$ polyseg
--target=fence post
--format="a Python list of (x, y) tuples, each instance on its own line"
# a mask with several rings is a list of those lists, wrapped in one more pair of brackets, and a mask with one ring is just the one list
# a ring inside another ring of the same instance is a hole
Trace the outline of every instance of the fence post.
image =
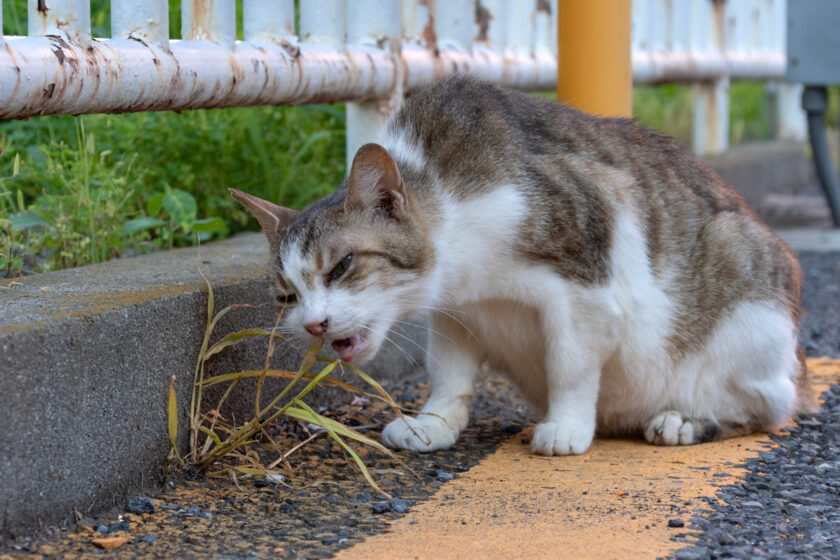
[(631, 116), (632, 110), (631, 33), (631, 0), (591, 0), (584, 2), (577, 0), (559, 0), (557, 12), (558, 24), (558, 68), (557, 91), (559, 100), (586, 111), (605, 116)]
[[(729, 75), (723, 75), (706, 83), (695, 83), (692, 87), (693, 100), (692, 147), (694, 152), (700, 154), (711, 154), (724, 152), (729, 147)], [(725, 50), (726, 3), (712, 0), (701, 0), (693, 4), (692, 25), (692, 41), (695, 46), (700, 45), (706, 52), (715, 51), (722, 56)], [(704, 21), (711, 21), (711, 26), (707, 29), (697, 25)]]
[[(784, 140), (804, 141), (807, 137), (807, 118), (801, 104), (803, 89), (802, 84), (795, 84), (782, 80), (766, 82), (766, 89), (773, 102), (773, 106), (775, 110), (773, 131), (777, 138)], [(764, 26), (766, 45), (767, 50), (787, 52), (787, 0), (765, 0), (773, 3), (768, 8), (770, 23)]]
[(55, 35), (63, 38), (69, 42), (87, 48), (90, 44), (91, 39), (90, 22), (90, 0), (28, 0), (28, 36), (35, 36)]
[(778, 138), (782, 140), (803, 141), (807, 139), (807, 123), (806, 114), (802, 107), (803, 85), (785, 81), (774, 82), (768, 82), (768, 86), (772, 88), (772, 92), (775, 99), (776, 121), (775, 131)]
[(111, 0), (111, 34), (113, 38), (138, 39), (150, 45), (163, 47), (167, 52), (169, 49), (169, 17), (167, 0), (147, 0), (143, 2), (137, 2), (133, 0)]
[(346, 45), (346, 0), (307, 0), (300, 3), (300, 39), (302, 43), (342, 48)]
[(390, 114), (398, 108), (403, 96), (404, 72), (401, 57), (401, 4), (392, 0), (354, 0), (351, 10), (347, 10), (347, 44), (358, 45), (369, 48), (380, 48), (390, 51), (395, 69), (395, 85), (391, 93), (387, 98), (367, 103), (347, 103), (346, 108), (346, 157), (348, 173), (354, 156), (359, 147), (368, 142), (375, 141)]
[(214, 42), (230, 50), (234, 47), (236, 36), (236, 10), (234, 0), (217, 0), (210, 2), (203, 0), (182, 0), (182, 39), (187, 40), (205, 40)]
[(270, 42), (274, 40), (287, 41), (291, 43), (297, 43), (294, 22), (294, 0), (289, 0), (244, 0), (243, 11), (243, 36), (245, 41), (254, 42)]

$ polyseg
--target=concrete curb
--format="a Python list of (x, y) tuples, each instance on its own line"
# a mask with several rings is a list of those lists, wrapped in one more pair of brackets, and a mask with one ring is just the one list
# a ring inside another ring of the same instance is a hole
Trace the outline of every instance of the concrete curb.
[[(258, 308), (232, 310), (217, 327), (216, 336), (245, 328), (275, 324), (264, 277), (267, 248), (262, 234), (249, 234), (196, 249), (183, 249), (9, 281), (0, 281), (0, 407), (3, 429), (0, 436), (0, 535), (11, 535), (108, 508), (121, 502), (129, 489), (155, 486), (168, 451), (166, 404), (170, 376), (175, 375), (181, 427), (186, 427), (193, 371), (206, 319), (207, 289), (196, 269), (198, 263), (213, 286), (217, 310), (233, 303), (259, 304)], [(222, 353), (208, 365), (210, 375), (263, 367), (266, 342), (253, 341)], [(423, 361), (423, 345), (406, 344), (403, 349), (386, 348), (366, 370), (379, 378), (404, 374)], [(297, 350), (276, 351), (273, 367), (296, 370), (302, 355)], [(254, 410), (247, 384), (230, 400), (232, 409)], [(424, 341), (425, 329), (415, 326), (406, 333), (414, 339)]]

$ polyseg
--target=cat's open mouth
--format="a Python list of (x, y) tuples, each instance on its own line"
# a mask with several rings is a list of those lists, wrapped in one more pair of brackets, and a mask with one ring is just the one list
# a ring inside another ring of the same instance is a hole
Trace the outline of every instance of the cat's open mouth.
[(366, 348), (367, 342), (360, 332), (349, 337), (332, 341), (331, 346), (339, 355), (342, 361), (351, 362)]

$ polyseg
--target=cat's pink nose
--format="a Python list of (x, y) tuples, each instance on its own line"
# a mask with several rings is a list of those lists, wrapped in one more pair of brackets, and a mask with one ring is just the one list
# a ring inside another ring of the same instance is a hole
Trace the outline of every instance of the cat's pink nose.
[(304, 328), (311, 334), (314, 336), (322, 336), (326, 333), (328, 326), (328, 319), (325, 319), (319, 322), (314, 321), (304, 324)]

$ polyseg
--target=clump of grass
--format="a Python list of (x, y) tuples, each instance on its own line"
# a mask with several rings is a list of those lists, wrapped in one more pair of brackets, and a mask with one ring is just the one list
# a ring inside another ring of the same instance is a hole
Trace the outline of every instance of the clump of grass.
[[(213, 476), (227, 473), (273, 477), (291, 475), (286, 459), (290, 453), (314, 438), (302, 442), (269, 465), (262, 464), (258, 454), (248, 448), (255, 443), (271, 423), (284, 416), (318, 426), (343, 449), (371, 486), (383, 495), (390, 496), (378, 486), (351, 442), (368, 446), (395, 460), (399, 459), (380, 443), (341, 423), (318, 413), (305, 402), (305, 397), (320, 384), (329, 384), (354, 394), (379, 400), (401, 415), (402, 409), (376, 381), (354, 366), (339, 360), (317, 356), (322, 345), (314, 345), (308, 349), (297, 372), (269, 368), (276, 341), (284, 339), (274, 331), (260, 328), (246, 329), (228, 334), (210, 346), (212, 333), (219, 320), (232, 310), (239, 307), (252, 307), (247, 305), (230, 305), (216, 313), (212, 288), (205, 277), (208, 288), (207, 321), (203, 340), (195, 368), (189, 415), (189, 453), (182, 459), (177, 450), (177, 407), (173, 378), (170, 382), (168, 407), (169, 433), (171, 449), (170, 459), (184, 466), (193, 466)], [(270, 337), (264, 369), (242, 371), (209, 377), (205, 376), (205, 365), (208, 359), (229, 347), (254, 337)], [(226, 420), (220, 412), (232, 389), (243, 379), (257, 379), (253, 418), (241, 424)], [(289, 380), (286, 386), (265, 407), (261, 403), (262, 390), (266, 378)], [(369, 392), (329, 376), (340, 367), (348, 368), (374, 390)], [(203, 413), (206, 388), (227, 383), (227, 387), (212, 409)], [(310, 370), (318, 363), (326, 363), (325, 367), (316, 373)], [(285, 462), (287, 468), (276, 468), (280, 462)]]

